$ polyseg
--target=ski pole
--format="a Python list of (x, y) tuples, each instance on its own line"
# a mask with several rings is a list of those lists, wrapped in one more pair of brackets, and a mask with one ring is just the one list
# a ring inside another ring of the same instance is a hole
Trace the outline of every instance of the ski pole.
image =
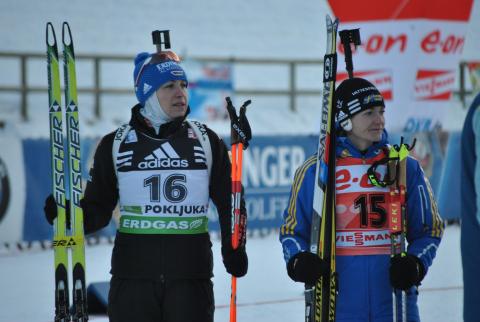
[[(248, 147), (248, 141), (251, 137), (249, 126), (245, 116), (246, 108), (251, 102), (250, 100), (246, 101), (240, 108), (240, 115), (238, 118), (234, 107), (229, 97), (226, 97), (227, 108), (231, 121), (232, 128), (231, 129), (231, 178), (232, 222), (232, 236), (231, 243), (234, 250), (240, 246), (241, 236), (240, 231), (244, 232), (246, 224), (245, 220), (242, 221), (240, 205), (241, 201), (242, 185), (241, 181), (242, 177), (243, 155), (243, 150)], [(236, 277), (232, 275), (231, 286), (230, 313), (230, 322), (236, 322), (236, 299), (237, 281)], [(248, 129), (244, 128), (246, 125)]]
[[(415, 139), (411, 147), (404, 143), (402, 136), (400, 146), (393, 146), (389, 153), (389, 159), (398, 161), (389, 164), (390, 167), (395, 167), (395, 174), (396, 178), (395, 183), (390, 185), (391, 206), (390, 217), (391, 257), (399, 254), (403, 257), (406, 256), (406, 236), (407, 232), (406, 211), (406, 163), (409, 152), (415, 144)], [(392, 289), (393, 322), (397, 322), (399, 314), (398, 310), (400, 305), (401, 321), (407, 322), (407, 313), (406, 292), (402, 290)]]
[[(237, 249), (239, 244), (240, 216), (241, 181), (243, 150), (243, 144), (240, 142), (232, 145), (232, 168), (231, 172), (232, 184), (232, 219), (233, 223), (232, 244), (232, 249)], [(231, 286), (230, 317), (230, 322), (236, 322), (236, 277), (232, 275)]]

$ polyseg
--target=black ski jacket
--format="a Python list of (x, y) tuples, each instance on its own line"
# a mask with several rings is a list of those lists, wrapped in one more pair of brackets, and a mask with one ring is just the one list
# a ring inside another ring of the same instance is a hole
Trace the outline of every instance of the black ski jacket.
[[(213, 274), (213, 260), (209, 233), (190, 235), (143, 235), (121, 233), (117, 231), (112, 255), (111, 274), (118, 277), (161, 280), (165, 278), (210, 278)], [(81, 204), (84, 212), (84, 227), (87, 234), (98, 230), (108, 225), (112, 217), (112, 213), (117, 204), (119, 197), (112, 153), (113, 142), (115, 131), (103, 137), (94, 155), (94, 164), (90, 171), (90, 175)], [(218, 210), (222, 241), (222, 254), (231, 251), (231, 165), (226, 145), (215, 132), (207, 128), (212, 152), (212, 167), (210, 177), (209, 196)], [(137, 131), (159, 138), (167, 138), (179, 135), (187, 135), (188, 125), (183, 117), (162, 125), (157, 135), (152, 127), (148, 126), (139, 111), (142, 106), (136, 105), (132, 110), (132, 115), (129, 125)], [(246, 215), (243, 197), (242, 199), (242, 210)]]

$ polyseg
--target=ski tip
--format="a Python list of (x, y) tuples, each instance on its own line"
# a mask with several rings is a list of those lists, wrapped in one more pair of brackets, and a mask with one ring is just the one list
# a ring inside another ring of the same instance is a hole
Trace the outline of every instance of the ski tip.
[(333, 21), (331, 16), (327, 14), (326, 17), (326, 19), (327, 27), (332, 26), (333, 26), (337, 27), (339, 23), (339, 19), (337, 18), (336, 17)]
[(326, 21), (327, 25), (331, 25), (332, 23), (332, 19), (328, 13), (326, 16)]
[[(62, 25), (62, 41), (64, 46), (68, 46), (72, 44), (73, 42), (71, 30), (69, 25), (68, 22), (64, 21)], [(67, 37), (68, 35), (68, 39)]]
[(53, 25), (51, 22), (47, 22), (46, 27), (46, 42), (47, 46), (55, 46), (56, 44), (56, 37)]
[(339, 21), (339, 19), (338, 18), (334, 18), (336, 19), (332, 21), (332, 18), (328, 15), (327, 14), (326, 19), (327, 30), (331, 28), (334, 29), (338, 29)]

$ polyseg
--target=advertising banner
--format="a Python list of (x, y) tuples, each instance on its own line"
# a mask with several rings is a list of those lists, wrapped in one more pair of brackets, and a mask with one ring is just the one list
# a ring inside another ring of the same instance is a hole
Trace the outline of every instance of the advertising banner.
[(183, 64), (188, 73), (188, 77), (189, 83), (188, 87), (189, 93), (189, 103), (191, 111), (189, 117), (203, 122), (207, 121), (226, 120), (228, 117), (225, 105), (225, 96), (233, 96), (233, 69), (231, 64), (223, 63), (205, 63), (192, 60), (185, 60)]
[[(388, 131), (426, 131), (441, 127), (445, 127), (449, 110), (453, 105), (450, 100), (454, 89), (458, 66), (465, 41), (465, 36), (472, 6), (472, 0), (461, 0), (457, 1), (439, 0), (392, 1), (376, 0), (358, 1), (336, 0), (328, 0), (333, 12), (340, 21), (340, 30), (360, 28), (360, 32), (362, 43), (353, 54), (354, 72), (355, 76), (366, 78), (376, 85), (384, 95), (387, 102), (386, 114)], [(339, 43), (338, 75), (337, 84), (347, 77), (342, 47)]]
[[(253, 230), (267, 228), (265, 229), (279, 228), (282, 223), (282, 214), (287, 206), (290, 191), (296, 169), (309, 157), (315, 153), (318, 140), (317, 136), (256, 136), (252, 141), (248, 149), (244, 151), (243, 160), (242, 183), (245, 189), (245, 198), (248, 217), (248, 228)], [(209, 217), (210, 225), (210, 231), (218, 230), (218, 216), (213, 209)]]
[[(21, 141), (13, 137), (1, 136), (0, 145), (10, 148), (0, 150), (0, 242), (7, 243), (41, 241), (51, 240), (53, 229), (45, 220), (43, 209), (45, 198), (51, 191), (50, 157), (48, 152), (49, 144), (48, 139), (28, 139)], [(282, 223), (282, 215), (287, 205), (291, 187), (296, 169), (309, 157), (315, 153), (318, 143), (318, 136), (299, 135), (301, 136), (255, 136), (248, 149), (244, 151), (242, 178), (248, 215), (248, 228), (250, 232), (278, 229)], [(440, 213), (443, 218), (454, 220), (459, 217), (459, 199), (451, 196), (459, 193), (458, 169), (459, 157), (459, 135), (454, 133), (450, 135), (444, 132), (436, 131), (413, 135), (395, 133), (390, 135), (390, 143), (399, 144), (401, 135), (410, 144), (416, 137), (415, 149), (410, 153), (421, 163), (426, 175), (429, 178), (438, 201)], [(88, 176), (88, 172), (98, 139), (82, 139), (82, 178), (85, 185)], [(218, 216), (212, 204), (209, 213), (209, 232), (219, 231)], [(109, 226), (89, 237), (115, 236), (116, 222), (112, 220)]]
[(25, 172), (21, 161), (23, 158), (22, 141), (16, 135), (3, 133), (0, 136), (0, 170), (0, 241), (16, 241), (21, 240), (24, 224), (24, 208), (26, 195)]
[[(15, 161), (23, 167), (19, 173), (25, 174), (25, 178), (26, 186), (22, 192), (25, 197), (24, 203), (16, 215), (24, 221), (22, 233), (16, 237), (13, 241), (22, 240), (26, 241), (51, 240), (53, 233), (53, 228), (46, 221), (43, 209), (46, 197), (51, 193), (52, 189), (51, 168), (48, 139), (26, 139), (21, 142), (23, 147), (24, 155), (19, 160), (23, 160), (23, 162)], [(88, 175), (92, 162), (98, 139), (82, 138), (81, 145), (82, 185), (85, 186), (89, 175)], [(111, 224), (97, 233), (95, 235), (113, 235), (115, 232), (115, 222), (112, 220)], [(0, 240), (4, 240), (3, 235), (0, 233)]]

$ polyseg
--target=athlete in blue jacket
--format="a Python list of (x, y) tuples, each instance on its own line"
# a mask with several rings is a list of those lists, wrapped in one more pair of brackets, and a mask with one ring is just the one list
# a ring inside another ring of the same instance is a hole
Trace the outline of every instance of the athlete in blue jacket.
[[(338, 276), (338, 293), (336, 307), (336, 322), (356, 321), (368, 322), (393, 321), (392, 286), (407, 291), (407, 307), (408, 321), (420, 321), (417, 303), (417, 287), (424, 277), (433, 261), (443, 233), (444, 225), (440, 218), (430, 185), (420, 165), (414, 158), (407, 157), (407, 237), (408, 245), (406, 257), (390, 257), (389, 216), (389, 205), (388, 188), (376, 187), (368, 180), (367, 171), (373, 163), (388, 156), (388, 136), (384, 128), (385, 123), (384, 112), (385, 107), (383, 98), (375, 86), (364, 79), (352, 78), (343, 82), (336, 91), (336, 103), (340, 111), (337, 116), (339, 130), (336, 149), (336, 268)], [(284, 213), (284, 223), (281, 227), (280, 237), (289, 276), (295, 281), (312, 284), (327, 271), (328, 264), (314, 254), (309, 252), (316, 162), (316, 154), (298, 168), (295, 175), (288, 206)], [(375, 170), (384, 176), (386, 172), (386, 166), (380, 166)]]
[(480, 94), (478, 94), (472, 103), (465, 120), (462, 133), (461, 146), (462, 165), (461, 186), (461, 248), (464, 286), (463, 313), (464, 322), (472, 322), (480, 320), (480, 307), (479, 303), (480, 295), (480, 279), (478, 273), (480, 265), (480, 254), (477, 247), (480, 243), (480, 181), (478, 177), (480, 174), (480, 164), (478, 160), (480, 152)]

